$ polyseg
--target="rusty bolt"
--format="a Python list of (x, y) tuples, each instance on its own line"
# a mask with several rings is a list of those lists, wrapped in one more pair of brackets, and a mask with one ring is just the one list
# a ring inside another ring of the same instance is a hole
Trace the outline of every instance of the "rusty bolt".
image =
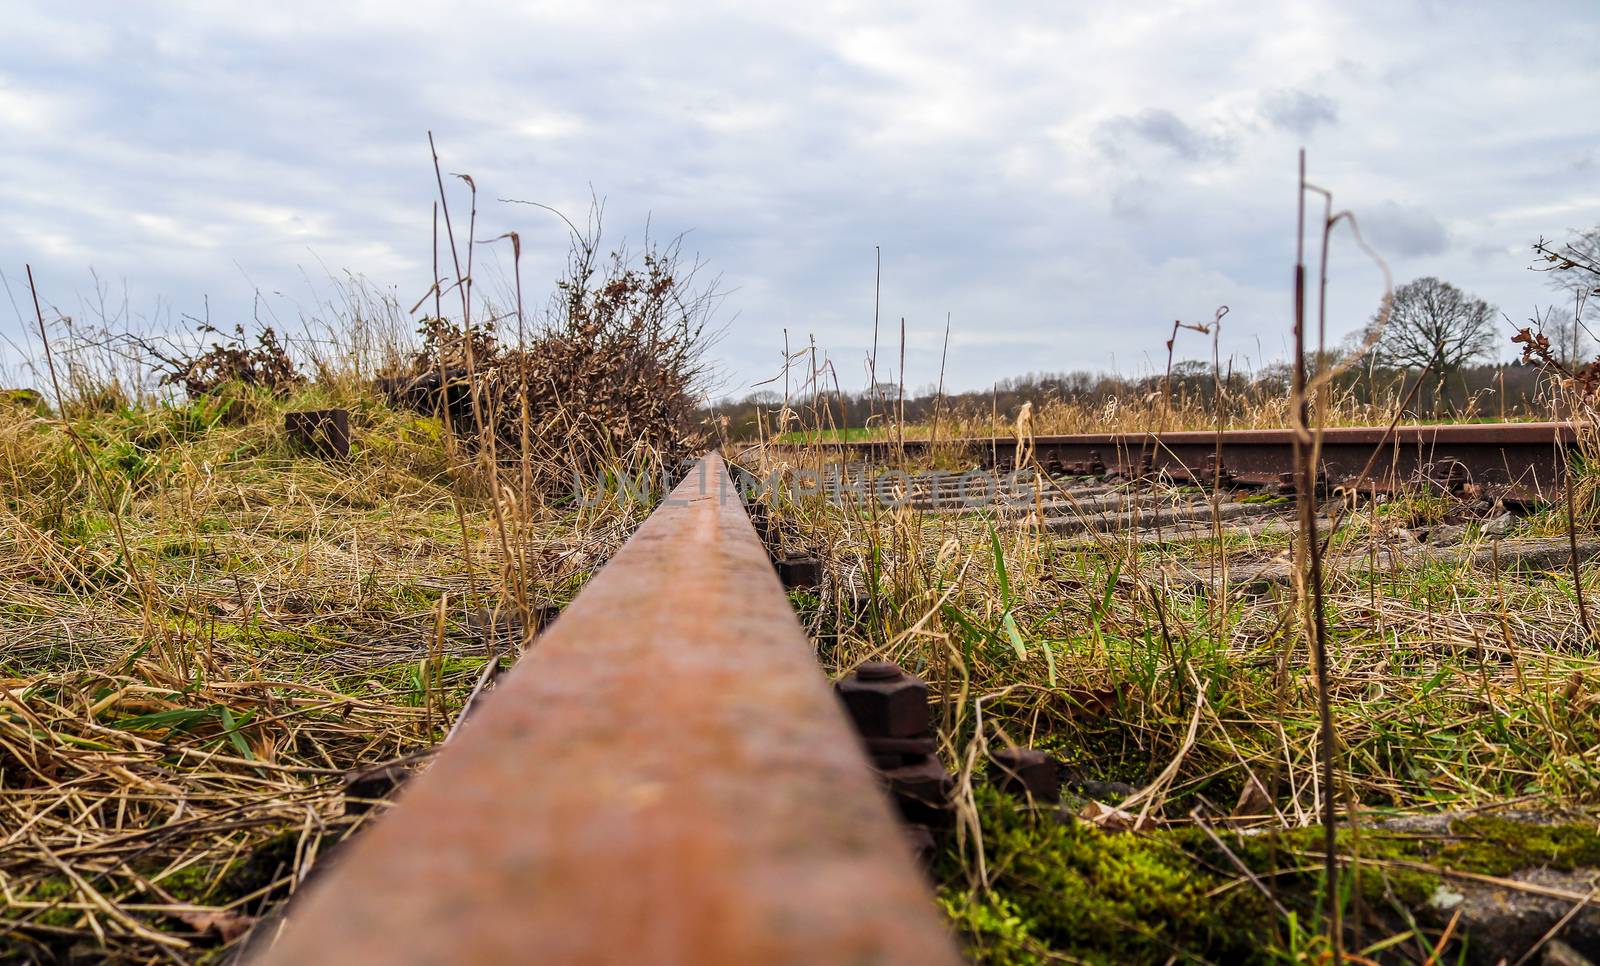
[(837, 682), (835, 688), (860, 734), (866, 739), (923, 737), (929, 730), (928, 690), (926, 684), (916, 677), (906, 674), (893, 662), (867, 662), (859, 667), (854, 674)]
[(1039, 803), (1054, 804), (1060, 802), (1060, 766), (1056, 760), (1044, 752), (1028, 748), (1009, 748), (991, 755), (990, 780), (1008, 794), (1029, 799)]
[(898, 679), (905, 676), (903, 671), (895, 662), (883, 661), (869, 661), (859, 665), (855, 671), (856, 678), (866, 681), (889, 681)]
[(300, 448), (321, 456), (343, 458), (349, 456), (350, 442), (349, 413), (344, 408), (290, 412), (285, 413), (285, 430), (291, 441)]
[(1455, 493), (1468, 484), (1471, 476), (1469, 469), (1458, 460), (1446, 458), (1425, 464), (1422, 471), (1423, 478), (1437, 487), (1440, 491), (1450, 494)]
[(1228, 486), (1233, 482), (1234, 476), (1221, 461), (1219, 461), (1215, 452), (1207, 455), (1205, 465), (1202, 474), (1202, 479), (1206, 482), (1212, 482), (1220, 486)]
[(1106, 466), (1097, 450), (1091, 450), (1089, 453), (1089, 459), (1087, 465), (1088, 475), (1097, 476), (1103, 476), (1106, 471)]

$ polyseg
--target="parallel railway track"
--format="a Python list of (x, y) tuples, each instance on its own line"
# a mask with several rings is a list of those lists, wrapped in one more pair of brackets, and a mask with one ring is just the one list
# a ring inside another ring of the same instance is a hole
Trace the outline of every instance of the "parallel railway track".
[[(1329, 428), (1320, 433), (1319, 474), (1330, 488), (1394, 489), (1414, 480), (1431, 481), (1447, 488), (1479, 485), (1494, 495), (1529, 501), (1548, 498), (1561, 484), (1568, 450), (1578, 439), (1574, 424), (1562, 422)], [(1172, 480), (1209, 483), (1220, 469), (1226, 482), (1262, 487), (1293, 486), (1293, 436), (1290, 430), (1227, 430), (1034, 436), (1030, 442), (1033, 459), (1048, 473), (1135, 478), (1162, 475)], [(821, 442), (806, 448), (832, 460), (884, 462), (926, 456), (932, 445), (928, 440)], [(1014, 467), (1019, 446), (1015, 437), (953, 439), (937, 446), (965, 455), (982, 467), (1004, 471)]]

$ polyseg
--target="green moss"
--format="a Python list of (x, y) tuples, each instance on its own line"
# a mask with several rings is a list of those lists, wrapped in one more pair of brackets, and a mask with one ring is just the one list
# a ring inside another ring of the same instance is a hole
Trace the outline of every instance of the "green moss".
[(1030, 932), (1032, 922), (1003, 895), (993, 894), (980, 899), (968, 891), (940, 893), (939, 901), (947, 916), (967, 940), (970, 957), (976, 961), (997, 966), (1027, 966), (1048, 961), (1049, 953)]
[(950, 856), (940, 898), (947, 912), (985, 962), (1034, 963), (1053, 953), (1093, 962), (1154, 962), (1201, 951), (1214, 961), (1259, 962), (1263, 929), (1272, 925), (1265, 902), (1258, 894), (1236, 888), (1214, 897), (1210, 892), (1228, 881), (1200, 865), (1165, 835), (1108, 834), (1084, 823), (1059, 821), (1053, 814), (1029, 810), (986, 788), (978, 796), (992, 891), (973, 895)]
[(234, 527), (233, 523), (225, 517), (215, 516), (206, 516), (200, 520), (196, 528), (199, 533), (205, 534), (230, 533)]
[(340, 643), (335, 633), (316, 625), (308, 625), (303, 628), (295, 630), (278, 629), (265, 631), (261, 639), (263, 648), (269, 648), (279, 653), (327, 654), (339, 650)]
[[(155, 882), (178, 901), (202, 905), (208, 901), (222, 877), (225, 873), (213, 866), (208, 866), (203, 863), (196, 863), (177, 870), (159, 878), (152, 877), (151, 881)], [(236, 860), (235, 865), (244, 860)]]
[(384, 584), (374, 589), (364, 603), (367, 609), (431, 609), (436, 607), (442, 592), (438, 588), (409, 584)]
[[(1382, 910), (1398, 902), (1412, 914), (1424, 908), (1447, 877), (1430, 869), (1496, 876), (1542, 867), (1565, 871), (1583, 868), (1600, 868), (1600, 832), (1587, 825), (1534, 823), (1489, 816), (1458, 818), (1436, 831), (1362, 830), (1357, 848), (1349, 829), (1341, 829), (1336, 836), (1340, 855), (1359, 855), (1359, 892), (1367, 907)], [(1287, 905), (1309, 913), (1320, 884), (1320, 872), (1284, 873), (1288, 870), (1315, 868), (1323, 851), (1323, 829), (1315, 827), (1248, 836), (1230, 835), (1229, 849), (1254, 872), (1277, 883), (1279, 899)], [(1217, 862), (1226, 861), (1199, 829), (1173, 833), (1193, 854)]]
[[(54, 901), (71, 902), (79, 900), (81, 896), (77, 888), (66, 876), (52, 873), (34, 882), (31, 887), (21, 890), (23, 897), (34, 902), (50, 902)], [(28, 917), (31, 921), (47, 926), (63, 928), (73, 928), (84, 914), (74, 909), (55, 907), (35, 913)]]
[[(1050, 813), (1028, 809), (989, 789), (979, 789), (977, 798), (991, 889), (973, 891), (954, 852), (942, 857), (941, 905), (977, 960), (988, 963), (1034, 963), (1068, 958), (1097, 963), (1135, 963), (1193, 959), (1244, 963), (1280, 961), (1318, 932), (1323, 832), (1317, 827), (1250, 834), (1218, 828), (1231, 858), (1202, 829), (1187, 827), (1132, 833), (1108, 833), (1082, 822), (1063, 823)], [(1448, 878), (1434, 869), (1502, 876), (1539, 866), (1563, 871), (1600, 868), (1600, 832), (1590, 825), (1541, 823), (1475, 815), (1417, 831), (1377, 828), (1362, 830), (1357, 851), (1348, 828), (1338, 832), (1339, 853), (1360, 855), (1358, 896), (1364, 907), (1397, 923), (1430, 918), (1429, 901)], [(1294, 923), (1279, 916), (1265, 898), (1235, 872), (1235, 859), (1271, 885), (1275, 899), (1291, 913)]]
[(1363, 846), (1375, 840), (1391, 852), (1420, 859), (1447, 868), (1500, 876), (1522, 869), (1544, 867), (1564, 871), (1586, 868), (1600, 868), (1600, 831), (1589, 825), (1518, 822), (1494, 816), (1478, 816), (1459, 819), (1451, 823), (1451, 836), (1435, 840), (1386, 838), (1383, 833), (1368, 833), (1363, 839)]
[(205, 558), (211, 554), (213, 548), (208, 542), (192, 538), (182, 537), (159, 542), (155, 548), (157, 555), (164, 560), (180, 560)]
[(1294, 498), (1271, 492), (1260, 492), (1241, 498), (1238, 502), (1249, 504), (1276, 505), (1285, 505), (1294, 502)]
[[(302, 836), (298, 828), (279, 833), (261, 842), (225, 866), (202, 863), (190, 865), (157, 880), (160, 886), (180, 901), (220, 905), (277, 884), (265, 901), (271, 901), (287, 892), (287, 883), (280, 882), (293, 867), (297, 850)], [(156, 875), (158, 870), (145, 870), (146, 875)]]

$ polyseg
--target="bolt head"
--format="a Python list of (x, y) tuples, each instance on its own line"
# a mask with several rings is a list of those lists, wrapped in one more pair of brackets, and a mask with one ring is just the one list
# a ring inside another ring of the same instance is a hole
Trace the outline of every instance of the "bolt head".
[(910, 738), (925, 735), (929, 729), (928, 690), (924, 682), (895, 668), (893, 677), (875, 679), (858, 674), (837, 682), (835, 689), (860, 734), (865, 738)]
[(857, 667), (854, 674), (859, 680), (868, 681), (884, 681), (897, 679), (903, 675), (901, 668), (892, 661), (868, 661)]

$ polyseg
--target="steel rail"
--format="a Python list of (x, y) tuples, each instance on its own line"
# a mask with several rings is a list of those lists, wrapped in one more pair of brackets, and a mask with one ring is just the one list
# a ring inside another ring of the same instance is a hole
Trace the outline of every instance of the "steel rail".
[(500, 683), (451, 744), (288, 910), (282, 936), (259, 960), (269, 964), (484, 963), (956, 963), (957, 951), (848, 720), (831, 692), (719, 456), (711, 453), (680, 484)]
[[(1321, 431), (1320, 472), (1333, 485), (1391, 487), (1424, 475), (1457, 472), (1459, 481), (1504, 488), (1526, 498), (1548, 497), (1563, 477), (1567, 451), (1577, 440), (1576, 426), (1567, 422), (1537, 422), (1383, 427), (1334, 427)], [(1220, 448), (1223, 468), (1241, 483), (1273, 484), (1294, 471), (1291, 430), (1135, 432), (1035, 436), (1031, 442), (1038, 463), (1054, 468), (1089, 467), (1097, 463), (1130, 475), (1144, 469), (1197, 480), (1205, 477)], [(939, 443), (971, 453), (982, 466), (1006, 468), (1013, 459), (1018, 445), (1015, 437), (978, 437)], [(901, 452), (897, 441), (822, 442), (814, 448), (848, 459), (888, 460)], [(925, 440), (905, 440), (904, 452), (912, 457), (923, 454), (930, 444)], [(1371, 460), (1371, 472), (1361, 476)]]

